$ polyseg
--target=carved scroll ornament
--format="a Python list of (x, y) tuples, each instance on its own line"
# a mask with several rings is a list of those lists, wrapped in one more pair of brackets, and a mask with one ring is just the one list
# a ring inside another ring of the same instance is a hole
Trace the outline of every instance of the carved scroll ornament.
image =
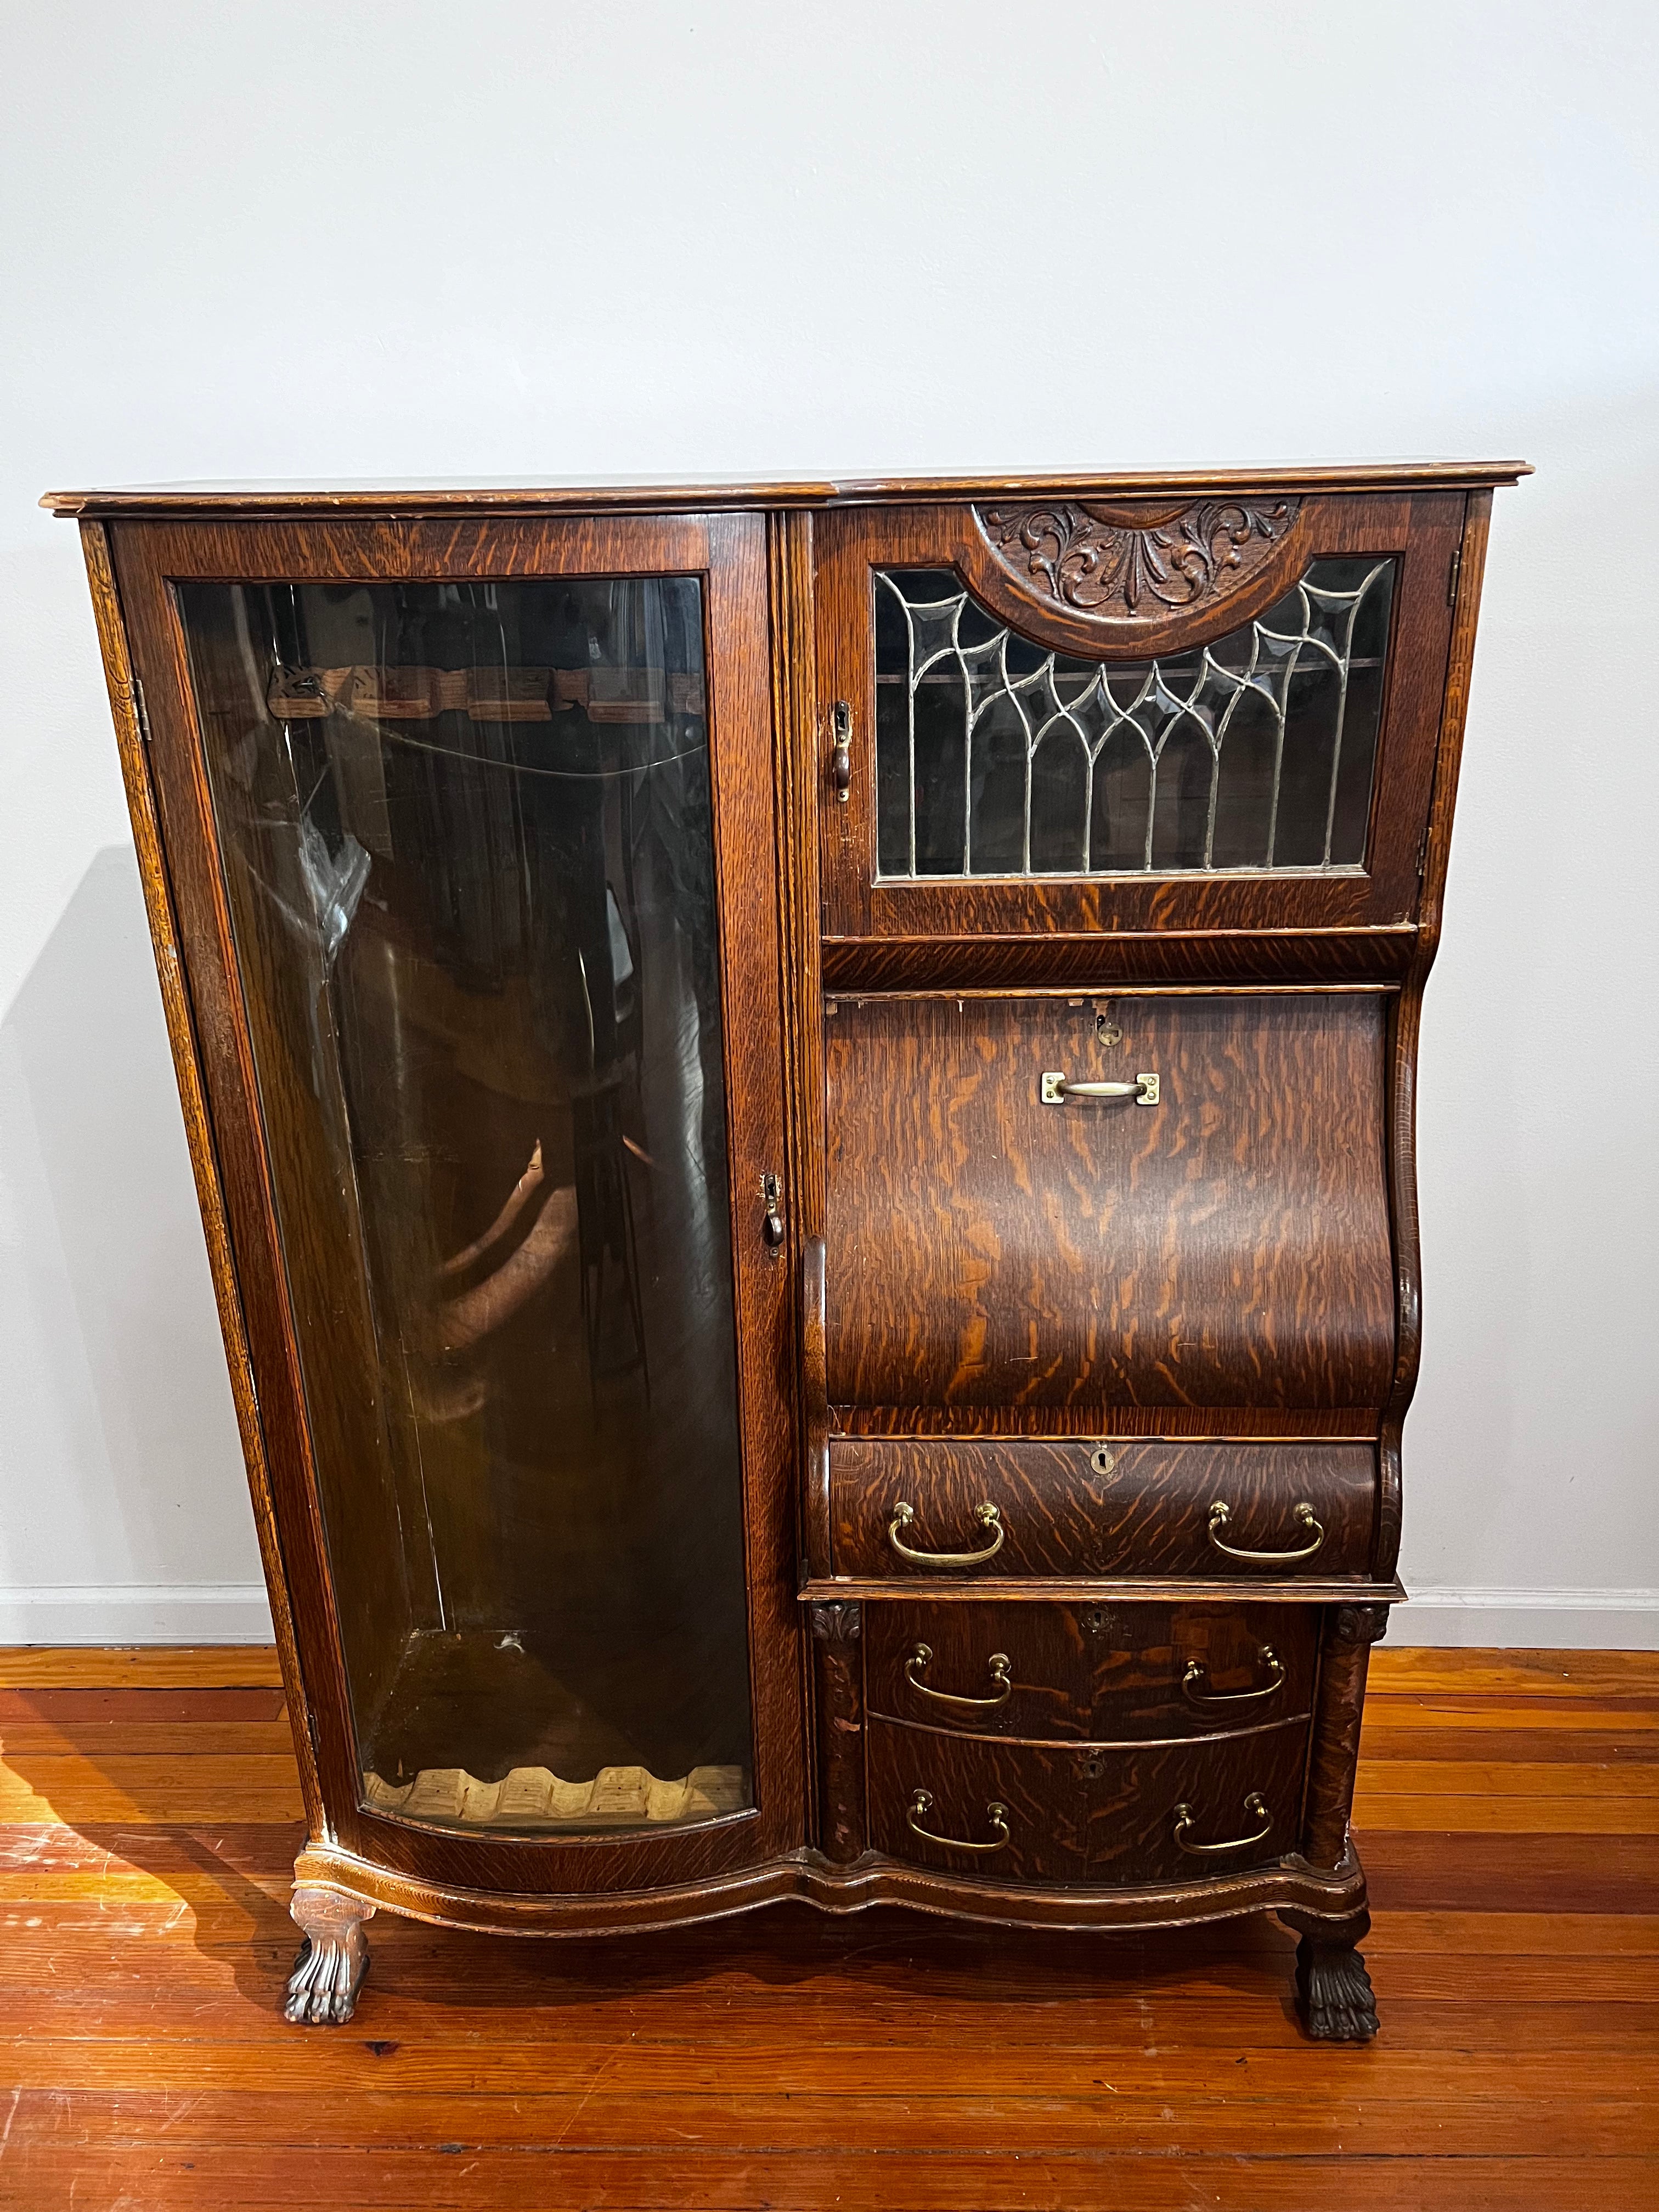
[(1276, 557), (1297, 517), (1298, 498), (1265, 501), (1206, 500), (1182, 506), (1070, 501), (975, 508), (975, 517), (992, 556), (1027, 593), (1086, 620), (1110, 627), (1164, 624), (1174, 616), (1197, 614), (1248, 586)]

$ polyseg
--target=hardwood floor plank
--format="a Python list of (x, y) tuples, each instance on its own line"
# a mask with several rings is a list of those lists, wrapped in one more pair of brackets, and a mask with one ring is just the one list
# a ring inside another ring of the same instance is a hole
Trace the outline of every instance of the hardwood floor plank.
[(38, 1686), (0, 1690), (0, 1731), (15, 1721), (69, 1726), (86, 1723), (193, 1724), (204, 1722), (276, 1722), (285, 1718), (286, 1706), (283, 1691), (268, 1687), (198, 1689), (108, 1687), (70, 1688)]
[(1626, 1796), (1620, 1790), (1596, 1797), (1561, 1795), (1497, 1798), (1476, 1793), (1459, 1795), (1438, 1791), (1416, 1795), (1398, 1795), (1371, 1790), (1362, 1770), (1352, 1815), (1356, 1832), (1378, 1826), (1395, 1832), (1437, 1832), (1449, 1826), (1464, 1834), (1497, 1832), (1511, 1836), (1593, 1833), (1601, 1838), (1659, 1838), (1659, 1799)]
[(1572, 1731), (1592, 1728), (1645, 1733), (1659, 1731), (1659, 1698), (1646, 1694), (1619, 1698), (1607, 1693), (1582, 1701), (1516, 1696), (1419, 1698), (1389, 1694), (1368, 1688), (1364, 1711), (1365, 1729), (1405, 1726), (1431, 1740), (1437, 1729), (1477, 1728), (1497, 1729), (1523, 1728), (1530, 1732)]
[(1577, 1698), (1604, 1690), (1651, 1698), (1659, 1696), (1659, 1652), (1605, 1650), (1504, 1650), (1382, 1647), (1372, 1652), (1370, 1677), (1382, 1692), (1406, 1690), (1414, 1694), (1490, 1692)]
[(77, 1759), (106, 1773), (112, 1759), (143, 1759), (175, 1763), (181, 1759), (256, 1756), (294, 1761), (291, 1732), (287, 1720), (143, 1721), (134, 1717), (59, 1723), (42, 1720), (0, 1722), (0, 1756), (19, 1773), (27, 1776), (34, 1761), (44, 1758)]
[[(1352, 2203), (1357, 2187), (1370, 2212), (1651, 2212), (1652, 2170), (1642, 2158), (1386, 2156), (1254, 2157), (1242, 2169), (1225, 2154), (1183, 2154), (1177, 2179), (1166, 2154), (866, 2153), (856, 2151), (739, 2154), (649, 2146), (588, 2152), (549, 2141), (503, 2148), (461, 2137), (439, 2149), (391, 2146), (369, 2157), (348, 2148), (316, 2154), (277, 2146), (256, 2161), (233, 2149), (145, 2145), (138, 2171), (133, 2151), (40, 2145), (18, 2176), (37, 2212), (70, 2206), (136, 2204), (159, 2212), (312, 2212), (321, 2203), (376, 2212), (498, 2212), (503, 2205), (605, 2206), (608, 2212), (659, 2212), (666, 2203), (689, 2212), (1038, 2212), (1061, 2206), (1085, 2212), (1170, 2212), (1174, 2204), (1230, 2212), (1314, 2212)], [(142, 2176), (142, 2197), (123, 2194)]]
[(14, 1686), (39, 1685), (54, 1687), (161, 1688), (281, 1686), (281, 1675), (275, 1644), (246, 1646), (134, 1647), (0, 1646), (0, 1684)]
[(1373, 1772), (1378, 1765), (1413, 1760), (1431, 1767), (1443, 1762), (1472, 1765), (1485, 1763), (1607, 1766), (1622, 1777), (1626, 1771), (1659, 1769), (1659, 1730), (1601, 1728), (1556, 1731), (1526, 1726), (1449, 1728), (1433, 1735), (1408, 1724), (1382, 1722), (1369, 1724), (1361, 1740), (1361, 1768)]
[(1447, 1817), (1439, 1831), (1395, 1831), (1354, 1820), (1356, 1838), (1368, 1879), (1373, 1913), (1389, 1909), (1550, 1911), (1567, 1900), (1585, 1912), (1652, 1914), (1659, 1906), (1659, 1841), (1650, 1836), (1462, 1832)]

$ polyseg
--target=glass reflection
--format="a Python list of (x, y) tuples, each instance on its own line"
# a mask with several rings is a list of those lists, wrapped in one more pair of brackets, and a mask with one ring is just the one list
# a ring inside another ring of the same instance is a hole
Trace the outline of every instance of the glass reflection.
[(607, 1829), (709, 1819), (751, 1802), (743, 1547), (701, 588), (694, 578), (180, 588), (260, 1094), (368, 1802), (400, 1817), (460, 1825)]

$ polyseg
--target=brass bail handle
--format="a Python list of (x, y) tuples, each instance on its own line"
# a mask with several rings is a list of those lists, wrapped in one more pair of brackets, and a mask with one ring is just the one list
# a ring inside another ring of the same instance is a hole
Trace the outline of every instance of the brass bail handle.
[(973, 1711), (994, 1709), (1006, 1703), (1012, 1694), (1011, 1661), (1008, 1655), (999, 1651), (990, 1656), (987, 1668), (995, 1692), (992, 1695), (977, 1697), (944, 1692), (932, 1687), (920, 1678), (934, 1656), (929, 1644), (919, 1641), (905, 1663), (906, 1680), (919, 1694), (939, 1704), (955, 1709)]
[(889, 1542), (896, 1554), (909, 1562), (928, 1566), (962, 1567), (975, 1565), (994, 1557), (1001, 1548), (1006, 1534), (997, 1506), (987, 1501), (975, 1510), (975, 1519), (992, 1535), (989, 1544), (975, 1551), (954, 1553), (929, 1553), (915, 1549), (903, 1542), (901, 1532), (911, 1528), (916, 1518), (915, 1508), (902, 1500), (895, 1505), (888, 1529)]
[(1224, 1501), (1217, 1500), (1210, 1508), (1206, 1531), (1210, 1545), (1230, 1559), (1251, 1564), (1276, 1565), (1298, 1561), (1312, 1557), (1322, 1547), (1326, 1533), (1308, 1502), (1297, 1503), (1292, 1517), (1304, 1530), (1310, 1533), (1310, 1540), (1297, 1548), (1271, 1551), (1249, 1550), (1235, 1547), (1224, 1540), (1223, 1533), (1231, 1523), (1231, 1511)]
[(1234, 1692), (1218, 1692), (1206, 1687), (1209, 1676), (1205, 1661), (1194, 1658), (1189, 1662), (1182, 1678), (1182, 1692), (1192, 1704), (1201, 1706), (1231, 1705), (1273, 1697), (1282, 1689), (1285, 1677), (1284, 1667), (1270, 1644), (1260, 1645), (1258, 1656), (1269, 1677), (1261, 1686)]
[(1244, 1813), (1259, 1824), (1249, 1834), (1211, 1843), (1195, 1843), (1188, 1840), (1194, 1822), (1193, 1808), (1187, 1803), (1179, 1804), (1175, 1810), (1174, 1839), (1180, 1850), (1191, 1855), (1205, 1855), (1233, 1851), (1249, 1847), (1264, 1840), (1272, 1828), (1272, 1816), (1261, 1795), (1253, 1791), (1244, 1799)]
[(1156, 1071), (1139, 1073), (1133, 1081), (1070, 1081), (1062, 1071), (1048, 1071), (1040, 1074), (1039, 1101), (1047, 1105), (1063, 1105), (1068, 1099), (1109, 1100), (1133, 1098), (1137, 1105), (1149, 1107), (1159, 1104), (1160, 1076)]
[(995, 1839), (988, 1843), (944, 1836), (925, 1827), (921, 1823), (931, 1812), (935, 1800), (925, 1788), (918, 1787), (913, 1791), (907, 1812), (907, 1825), (919, 1838), (951, 1850), (986, 1854), (1000, 1850), (1010, 1842), (1006, 1805), (996, 1801), (990, 1802), (986, 1808), (988, 1825), (994, 1831)]

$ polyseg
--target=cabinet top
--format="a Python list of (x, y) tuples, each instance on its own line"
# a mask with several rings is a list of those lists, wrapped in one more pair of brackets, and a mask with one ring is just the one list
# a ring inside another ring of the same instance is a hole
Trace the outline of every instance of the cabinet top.
[(1533, 471), (1524, 460), (1464, 461), (1419, 459), (1389, 462), (1275, 464), (1216, 470), (1077, 471), (856, 477), (698, 478), (656, 480), (547, 478), (404, 482), (396, 480), (199, 482), (48, 492), (40, 504), (63, 516), (390, 513), (404, 514), (463, 509), (520, 512), (810, 507), (1030, 494), (1113, 499), (1283, 490), (1325, 491), (1486, 487), (1512, 483)]

